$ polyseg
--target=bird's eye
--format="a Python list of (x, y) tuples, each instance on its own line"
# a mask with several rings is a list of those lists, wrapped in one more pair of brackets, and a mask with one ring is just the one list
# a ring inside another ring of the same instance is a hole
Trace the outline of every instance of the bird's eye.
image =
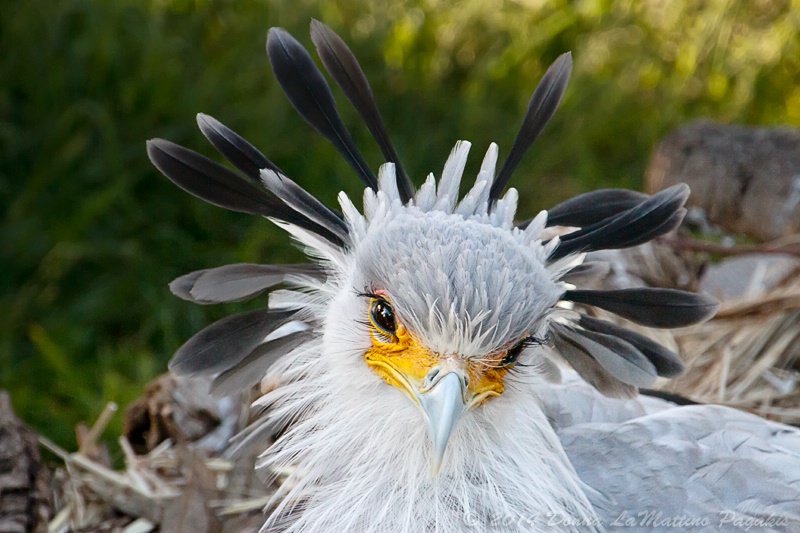
[(381, 298), (377, 298), (372, 301), (370, 313), (372, 323), (383, 333), (393, 337), (395, 336), (397, 327), (393, 310), (390, 304), (385, 300)]
[(527, 346), (540, 343), (532, 337), (525, 337), (509, 348), (500, 363), (500, 367), (509, 367), (515, 364), (518, 358)]
[(510, 348), (507, 351), (500, 363), (500, 367), (508, 368), (516, 364), (518, 358), (527, 347), (532, 346), (539, 346), (544, 344), (547, 342), (547, 338), (540, 338), (533, 336), (528, 336), (520, 340)]
[(523, 342), (519, 342), (510, 348), (508, 350), (503, 358), (500, 363), (500, 366), (507, 367), (515, 364), (520, 354), (521, 354), (525, 347)]

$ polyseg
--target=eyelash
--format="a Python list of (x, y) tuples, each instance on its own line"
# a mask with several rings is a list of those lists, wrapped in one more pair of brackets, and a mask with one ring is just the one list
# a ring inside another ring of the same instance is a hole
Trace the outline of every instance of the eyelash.
[(381, 295), (377, 294), (377, 289), (370, 287), (366, 287), (360, 291), (357, 289), (353, 289), (356, 295), (360, 297), (373, 299), (382, 298)]
[(357, 320), (356, 322), (372, 332), (377, 338), (381, 342), (385, 344), (391, 344), (397, 341), (395, 339), (390, 337), (385, 334), (380, 330), (372, 323), (370, 319), (366, 319), (364, 320)]
[[(529, 347), (534, 346), (541, 346), (547, 342), (547, 338), (539, 338), (532, 335), (522, 339), (508, 349), (505, 355), (498, 366), (498, 368), (505, 368), (509, 370), (513, 370), (515, 366), (519, 365), (518, 360), (519, 356)], [(509, 354), (513, 356), (512, 361), (504, 362), (509, 356)], [(515, 351), (517, 355), (513, 355)]]

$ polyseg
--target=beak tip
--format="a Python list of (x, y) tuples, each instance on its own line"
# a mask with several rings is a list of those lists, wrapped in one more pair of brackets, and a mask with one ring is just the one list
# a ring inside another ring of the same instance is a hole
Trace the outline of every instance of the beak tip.
[(432, 478), (436, 478), (439, 475), (443, 461), (446, 448), (446, 440), (444, 446), (436, 446), (433, 451), (433, 454), (431, 464), (431, 474)]

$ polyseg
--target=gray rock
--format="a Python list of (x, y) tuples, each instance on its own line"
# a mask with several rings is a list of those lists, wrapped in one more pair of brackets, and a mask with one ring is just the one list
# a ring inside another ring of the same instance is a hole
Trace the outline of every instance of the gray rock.
[(787, 255), (772, 255), (755, 254), (728, 258), (718, 263), (710, 265), (705, 271), (701, 280), (701, 290), (712, 295), (722, 301), (745, 298), (753, 298), (770, 289), (785, 279), (785, 277), (797, 269), (800, 262), (797, 258)]
[(800, 130), (787, 127), (766, 128), (719, 124), (706, 121), (699, 121), (688, 124), (669, 135), (660, 143), (652, 157), (646, 177), (646, 190), (655, 192), (680, 182), (686, 182), (693, 190), (688, 203), (706, 210), (710, 222), (729, 232), (745, 234), (765, 241), (800, 232)]

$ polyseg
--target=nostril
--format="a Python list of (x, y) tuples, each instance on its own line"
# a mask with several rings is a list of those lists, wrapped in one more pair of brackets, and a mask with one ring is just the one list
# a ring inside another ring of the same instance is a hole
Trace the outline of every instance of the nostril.
[(425, 380), (427, 385), (429, 386), (433, 384), (439, 375), (441, 370), (437, 367), (430, 370), (426, 376)]
[(425, 377), (423, 386), (425, 389), (429, 389), (436, 385), (442, 376), (441, 368), (437, 366), (429, 371)]
[(470, 379), (468, 375), (464, 375), (463, 378), (463, 385), (465, 389), (469, 387)]

